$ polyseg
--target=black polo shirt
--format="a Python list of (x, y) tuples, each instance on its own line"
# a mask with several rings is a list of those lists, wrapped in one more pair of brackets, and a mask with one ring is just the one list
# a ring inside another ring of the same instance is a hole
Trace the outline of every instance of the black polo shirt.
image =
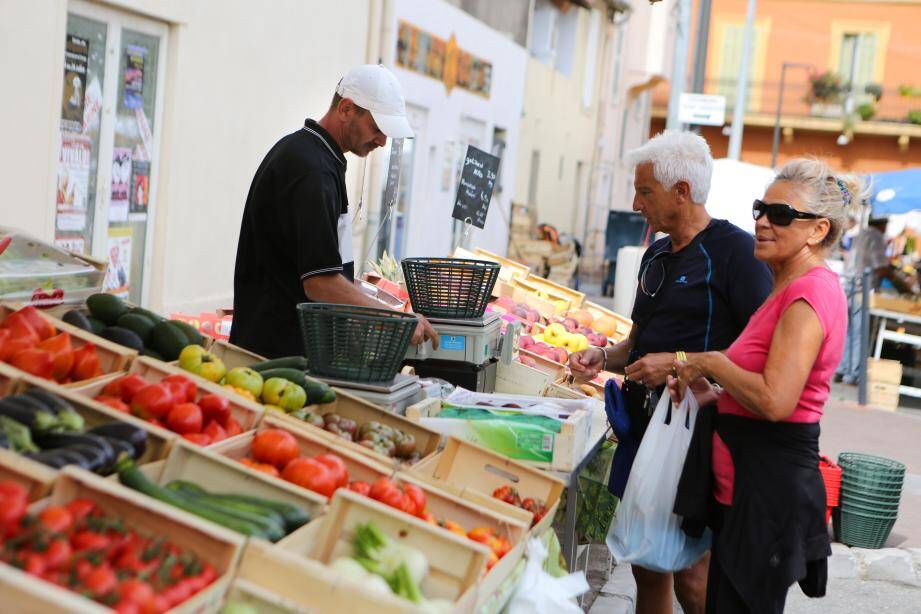
[(673, 253), (670, 238), (666, 237), (655, 242), (648, 248), (642, 259), (632, 317), (639, 333), (634, 345), (633, 360), (649, 353), (683, 351), (690, 352), (724, 350), (730, 346), (772, 290), (773, 278), (767, 266), (754, 257), (754, 239), (744, 231), (725, 220), (713, 220), (683, 249)]
[(257, 170), (246, 201), (237, 252), (234, 280), (234, 311), (230, 342), (269, 357), (304, 354), (295, 306), (306, 300), (302, 282), (310, 276), (339, 272), (351, 280), (353, 276), (351, 229), (345, 180), (346, 160), (342, 151), (329, 133), (309, 118), (303, 128), (282, 138), (268, 153)]

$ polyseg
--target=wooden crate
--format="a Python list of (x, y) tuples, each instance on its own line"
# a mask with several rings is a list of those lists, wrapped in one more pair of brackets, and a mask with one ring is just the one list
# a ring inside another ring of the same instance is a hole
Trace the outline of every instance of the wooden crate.
[[(535, 310), (545, 319), (549, 321), (556, 315), (564, 313), (569, 310), (570, 304), (566, 299), (560, 298), (553, 299), (540, 297), (531, 289), (520, 285), (521, 280), (516, 278), (512, 280), (513, 290), (512, 299), (519, 303), (524, 303)], [(554, 301), (559, 299), (560, 303)]]
[(557, 380), (567, 372), (567, 366), (550, 359), (525, 349), (519, 349), (519, 354), (523, 356), (527, 356), (533, 359), (537, 365), (534, 368), (548, 375), (553, 381)]
[(322, 526), (318, 533), (319, 539), (305, 555), (327, 565), (342, 556), (349, 556), (354, 552), (353, 541), (356, 527), (372, 521), (390, 538), (422, 552), (429, 562), (429, 572), (420, 585), (423, 593), (428, 599), (440, 599), (471, 604), (475, 601), (476, 585), (483, 575), (489, 554), (487, 546), (444, 530), (371, 499), (341, 488), (333, 497), (327, 515), (321, 520)]
[(474, 248), (473, 253), (475, 258), (489, 260), (501, 264), (499, 278), (504, 281), (509, 281), (514, 278), (527, 278), (530, 273), (530, 267), (522, 263), (499, 255), (481, 248)]
[[(527, 531), (527, 526), (517, 517), (509, 517), (459, 497), (440, 491), (424, 481), (418, 480), (413, 473), (396, 473), (397, 478), (419, 485), (426, 493), (428, 509), (436, 518), (453, 520), (468, 530), (478, 526), (489, 526), (508, 538), (513, 543), (517, 543)], [(296, 428), (272, 415), (267, 415), (260, 426), (260, 430), (267, 428), (280, 428), (292, 434), (298, 443), (301, 455), (307, 457), (329, 453), (340, 456), (348, 468), (350, 481), (361, 481), (371, 483), (380, 478), (394, 476), (393, 468), (377, 462), (362, 454), (351, 451), (330, 440), (316, 435), (311, 431)], [(233, 460), (249, 457), (256, 432), (242, 434), (214, 445), (210, 449)], [(299, 488), (279, 478), (265, 476), (271, 482), (282, 482), (293, 488)]]
[[(438, 450), (441, 440), (441, 435), (430, 429), (426, 428), (399, 415), (388, 411), (368, 401), (349, 393), (342, 389), (335, 388), (337, 399), (332, 403), (315, 406), (311, 410), (320, 415), (334, 413), (342, 417), (354, 420), (360, 425), (367, 422), (376, 421), (400, 430), (414, 437), (417, 448), (421, 454), (421, 460), (431, 456)], [(272, 413), (273, 417), (289, 423), (297, 427), (309, 429), (317, 435), (324, 437), (344, 447), (368, 456), (382, 464), (400, 464), (399, 460), (384, 456), (357, 443), (345, 440), (337, 435), (286, 414)]]
[(898, 295), (884, 294), (873, 292), (870, 296), (870, 308), (909, 314), (921, 314), (921, 301)]
[(20, 370), (1, 362), (0, 363), (0, 398), (12, 394), (23, 374)]
[(584, 381), (578, 382), (572, 381), (570, 376), (565, 376), (548, 386), (546, 396), (567, 399), (592, 399), (604, 402), (604, 384), (592, 381)]
[(250, 581), (237, 577), (233, 581), (225, 594), (225, 603), (244, 604), (253, 608), (259, 614), (309, 614), (315, 610), (299, 605), (287, 597), (277, 594)]
[(237, 367), (248, 367), (253, 364), (267, 360), (267, 358), (225, 341), (221, 340), (214, 340), (208, 350), (223, 362), (228, 371)]
[(619, 343), (628, 337), (632, 329), (633, 323), (631, 319), (622, 315), (616, 313), (602, 306), (592, 302), (588, 301), (584, 304), (584, 308), (595, 318), (605, 315), (614, 319), (617, 323), (617, 327), (616, 334), (608, 338), (613, 343)]
[(519, 279), (515, 282), (521, 287), (526, 288), (536, 292), (540, 292), (555, 300), (560, 299), (567, 301), (572, 309), (577, 309), (581, 307), (585, 299), (585, 293), (570, 288), (564, 285), (550, 281), (542, 277), (532, 274), (525, 279)]
[(551, 375), (537, 368), (528, 366), (517, 361), (513, 361), (509, 364), (499, 362), (497, 367), (495, 393), (521, 394), (539, 397), (553, 380)]
[[(51, 323), (58, 332), (66, 332), (70, 334), (72, 344), (75, 350), (89, 343), (95, 344), (100, 366), (105, 375), (125, 371), (138, 356), (135, 351), (114, 343), (77, 327), (73, 326), (38, 309), (39, 314)], [(17, 310), (17, 306), (7, 303), (0, 303), (0, 323)], [(84, 380), (68, 385), (76, 387), (95, 380)], [(17, 372), (22, 372), (11, 366), (9, 367)]]
[(298, 487), (285, 481), (272, 479), (266, 474), (255, 470), (218, 453), (208, 450), (179, 438), (175, 443), (166, 459), (143, 467), (144, 471), (153, 481), (162, 486), (174, 480), (182, 480), (197, 483), (210, 492), (225, 494), (229, 493), (253, 496), (293, 504), (307, 511), (312, 520), (322, 515), (327, 499), (321, 495)]
[[(340, 614), (344, 612), (371, 612), (383, 614), (420, 614), (424, 612), (402, 598), (369, 590), (363, 583), (344, 577), (320, 562), (277, 547), (271, 548), (263, 542), (250, 541), (246, 547), (238, 568), (235, 583), (246, 583), (243, 590), (252, 594), (246, 587), (256, 587), (280, 599), (283, 603), (318, 614)], [(233, 586), (228, 595), (234, 595)], [(259, 609), (260, 614), (265, 610)]]
[[(261, 420), (264, 410), (262, 406), (216, 384), (194, 377), (190, 377), (197, 387), (196, 400), (208, 394), (217, 394), (228, 399), (230, 403), (231, 414), (240, 424), (244, 432), (254, 429)], [(192, 375), (179, 368), (148, 357), (139, 357), (131, 366), (128, 373), (137, 374), (153, 384), (171, 375), (180, 375), (187, 376)], [(105, 385), (125, 374), (117, 374), (82, 385), (73, 389), (77, 394), (90, 399), (100, 394)], [(163, 437), (174, 438), (178, 436), (168, 429), (140, 421), (150, 429)]]
[[(121, 518), (126, 525), (145, 535), (165, 537), (214, 566), (219, 576), (211, 585), (170, 611), (174, 613), (212, 612), (217, 610), (230, 583), (244, 543), (244, 538), (231, 531), (171, 506), (133, 491), (118, 484), (77, 468), (65, 468), (50, 497), (31, 506), (30, 512), (35, 513), (49, 505), (63, 505), (77, 498), (93, 500), (106, 514)], [(29, 604), (22, 611), (47, 612), (111, 612), (106, 608), (75, 593), (60, 589), (49, 583), (33, 578), (34, 582), (25, 582), (19, 575), (12, 584), (0, 575), (0, 593), (3, 603)], [(21, 573), (4, 564), (0, 564), (4, 576), (13, 571)]]
[(903, 367), (899, 361), (873, 358), (869, 358), (867, 368), (868, 381), (876, 383), (899, 385), (901, 383)]
[(883, 409), (890, 411), (895, 411), (899, 405), (899, 384), (884, 383), (869, 381), (867, 384), (868, 404)]
[(423, 466), (414, 468), (412, 472), (440, 487), (463, 492), (472, 498), (476, 495), (483, 505), (490, 504), (514, 509), (524, 513), (529, 520), (532, 516), (529, 512), (509, 505), (491, 496), (495, 489), (508, 485), (515, 487), (522, 498), (532, 497), (544, 502), (550, 510), (544, 518), (532, 528), (532, 534), (540, 534), (550, 527), (565, 486), (563, 481), (528, 464), (516, 461), (482, 446), (456, 437), (449, 437), (444, 448), (438, 455)]
[[(145, 452), (137, 462), (141, 465), (159, 460), (166, 457), (176, 435), (170, 432), (162, 433), (160, 429), (143, 421), (81, 396), (72, 390), (42, 379), (24, 375), (17, 385), (16, 392), (24, 392), (31, 388), (39, 388), (57, 395), (72, 405), (77, 413), (85, 419), (87, 429), (114, 422), (122, 422), (129, 423), (142, 429), (147, 433), (147, 444)], [(0, 449), (0, 478), (8, 477), (21, 483), (29, 489), (31, 499), (37, 499), (47, 494), (61, 474), (61, 470), (55, 469), (7, 449)]]
[[(592, 417), (588, 411), (576, 411), (568, 416), (566, 420), (561, 422), (561, 429), (559, 433), (555, 433), (552, 442), (552, 456), (550, 462), (522, 459), (520, 461), (539, 468), (565, 472), (574, 470), (584, 452), (587, 440), (590, 434), (592, 422)], [(420, 421), (425, 418), (437, 418), (442, 410), (442, 398), (430, 398), (407, 408), (406, 417), (415, 421)]]

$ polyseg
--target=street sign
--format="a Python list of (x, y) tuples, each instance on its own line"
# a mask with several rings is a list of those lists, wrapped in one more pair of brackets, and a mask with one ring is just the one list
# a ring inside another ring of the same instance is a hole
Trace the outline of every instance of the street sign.
[(482, 229), (484, 228), (487, 214), (497, 175), (500, 158), (468, 145), (461, 177), (459, 183), (452, 217)]
[(679, 112), (679, 121), (683, 124), (721, 126), (725, 123), (726, 97), (720, 95), (713, 95), (686, 93), (682, 93), (680, 97)]

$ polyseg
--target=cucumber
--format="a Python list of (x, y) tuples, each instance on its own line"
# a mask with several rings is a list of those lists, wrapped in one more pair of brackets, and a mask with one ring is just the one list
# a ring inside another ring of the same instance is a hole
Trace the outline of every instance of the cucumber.
[(291, 356), (268, 360), (250, 365), (250, 368), (259, 372), (263, 372), (271, 369), (284, 368), (295, 369), (304, 372), (307, 368), (307, 361), (305, 357), (301, 356)]
[(274, 512), (282, 517), (286, 530), (290, 532), (310, 521), (310, 516), (304, 509), (292, 504), (274, 500), (269, 500), (246, 495), (209, 493), (198, 485), (188, 481), (174, 480), (167, 485), (167, 487), (185, 493), (206, 496), (212, 501), (223, 504), (225, 502), (230, 505), (238, 503), (257, 507)]
[(235, 514), (253, 515), (261, 517), (281, 528), (285, 527), (285, 519), (276, 511), (266, 506), (261, 499), (255, 498), (248, 500), (239, 500), (225, 495), (213, 494), (199, 488), (190, 488), (188, 483), (174, 481), (166, 485), (166, 488), (173, 490), (189, 498), (205, 504), (213, 506), (228, 513)]
[(306, 390), (308, 381), (304, 372), (293, 368), (274, 368), (260, 372), (264, 380), (266, 380), (277, 377), (285, 379), (300, 386)]
[(309, 379), (305, 378), (307, 383), (304, 387), (307, 395), (307, 405), (311, 405), (329, 403), (335, 401), (335, 393), (330, 386), (317, 380)]
[(121, 483), (126, 486), (169, 505), (179, 508), (215, 523), (248, 536), (269, 539), (265, 528), (262, 524), (244, 519), (238, 516), (227, 514), (210, 506), (201, 504), (174, 491), (158, 486), (140, 471), (135, 462), (129, 456), (123, 456), (116, 462), (116, 469)]

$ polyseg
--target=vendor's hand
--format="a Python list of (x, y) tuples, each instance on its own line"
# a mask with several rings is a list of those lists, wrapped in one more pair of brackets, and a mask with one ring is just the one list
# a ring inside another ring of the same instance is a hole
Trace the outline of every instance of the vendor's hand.
[(419, 321), (411, 339), (411, 345), (420, 345), (427, 340), (431, 340), (433, 349), (437, 350), (439, 346), (439, 337), (436, 331), (425, 317), (420, 314), (415, 314)]
[(625, 367), (625, 373), (628, 378), (636, 382), (649, 388), (656, 388), (665, 384), (667, 375), (672, 372), (675, 358), (674, 353), (651, 353)]
[(569, 365), (574, 377), (581, 380), (590, 380), (596, 377), (601, 370), (603, 370), (606, 355), (603, 348), (593, 347), (572, 354), (569, 359)]

